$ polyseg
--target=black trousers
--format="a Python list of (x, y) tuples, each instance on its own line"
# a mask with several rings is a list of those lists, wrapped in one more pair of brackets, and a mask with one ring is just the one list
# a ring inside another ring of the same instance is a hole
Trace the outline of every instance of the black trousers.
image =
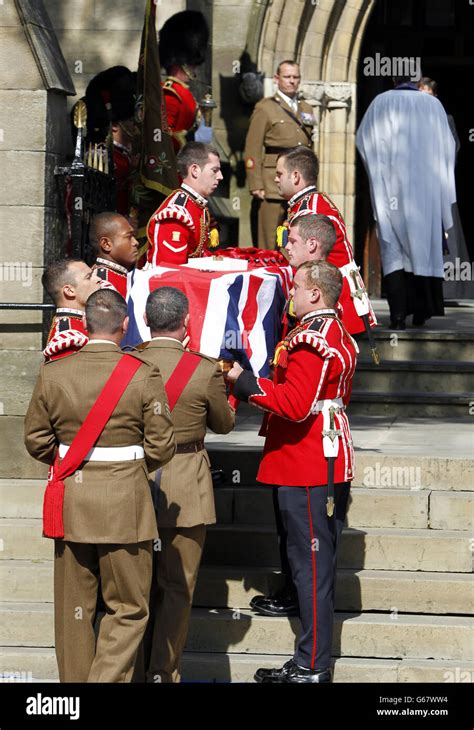
[(297, 601), (297, 592), (292, 577), (287, 552), (287, 534), (286, 527), (283, 522), (280, 509), (278, 494), (280, 487), (274, 487), (272, 492), (279, 547), (281, 571), (284, 581), (281, 589), (279, 592), (282, 596), (294, 598)]
[(402, 319), (413, 313), (414, 324), (420, 324), (433, 316), (444, 316), (443, 290), (442, 285), (444, 280), (440, 278), (416, 276), (403, 270), (398, 270), (384, 277), (384, 285), (392, 322), (398, 319)]
[(350, 482), (335, 484), (335, 508), (333, 517), (328, 517), (326, 511), (327, 487), (278, 487), (278, 499), (281, 518), (287, 534), (287, 556), (298, 598), (302, 628), (294, 657), (297, 665), (316, 670), (325, 669), (331, 666), (335, 597), (335, 586), (337, 551), (345, 519), (350, 488)]

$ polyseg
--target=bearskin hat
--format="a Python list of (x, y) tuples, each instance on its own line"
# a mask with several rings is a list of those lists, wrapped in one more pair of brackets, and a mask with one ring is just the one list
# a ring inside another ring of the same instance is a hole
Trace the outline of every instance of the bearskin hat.
[(160, 64), (167, 69), (173, 65), (181, 66), (185, 64), (197, 66), (204, 62), (209, 38), (209, 29), (203, 14), (198, 11), (182, 11), (170, 17), (163, 26), (159, 34), (159, 44)]
[[(88, 117), (87, 121), (88, 137), (90, 141), (102, 141), (107, 133), (110, 121), (115, 122), (126, 120), (134, 116), (136, 86), (136, 74), (123, 66), (114, 66), (99, 73), (88, 84), (85, 95)], [(106, 107), (110, 104), (110, 110)]]

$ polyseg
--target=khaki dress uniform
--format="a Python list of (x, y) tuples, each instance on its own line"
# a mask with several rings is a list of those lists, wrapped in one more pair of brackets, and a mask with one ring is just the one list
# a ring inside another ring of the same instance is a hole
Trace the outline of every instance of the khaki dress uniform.
[[(148, 480), (148, 471), (164, 465), (174, 455), (176, 444), (162, 379), (158, 370), (145, 363), (134, 375), (96, 443), (94, 451), (78, 472), (66, 479), (63, 511), (64, 539), (55, 539), (54, 577), (55, 629), (56, 652), (61, 682), (131, 682), (137, 651), (147, 625), (152, 569), (152, 541), (157, 538), (156, 520)], [(58, 446), (60, 457), (64, 455), (123, 353), (114, 343), (91, 341), (78, 353), (42, 366), (25, 419), (25, 444), (32, 457), (48, 464), (53, 464)], [(107, 612), (102, 620), (96, 646), (93, 624), (96, 608), (99, 576)]]
[[(155, 500), (161, 550), (156, 551), (154, 588), (156, 604), (147, 634), (152, 638), (150, 661), (146, 656), (144, 660), (148, 667), (146, 680), (150, 682), (180, 682), (180, 662), (187, 635), (193, 596), (206, 535), (206, 526), (216, 522), (213, 488), (209, 458), (203, 442), (207, 427), (216, 433), (226, 434), (234, 428), (235, 416), (227, 401), (224, 379), (219, 365), (211, 358), (201, 355), (202, 360), (186, 385), (171, 414), (177, 441), (177, 454), (162, 470)], [(172, 338), (155, 338), (141, 348), (140, 358), (158, 367), (166, 383), (184, 352), (182, 343)], [(136, 680), (143, 679), (137, 666)], [(146, 640), (145, 656), (151, 649)], [(153, 598), (149, 609), (153, 612)], [(150, 477), (155, 482), (155, 474)]]
[(284, 221), (286, 210), (286, 203), (279, 193), (275, 177), (277, 157), (282, 152), (301, 145), (312, 148), (312, 133), (315, 122), (312, 106), (304, 101), (298, 101), (296, 113), (277, 92), (274, 96), (262, 99), (256, 105), (250, 121), (244, 152), (247, 180), (250, 191), (264, 189), (265, 198), (260, 205), (258, 219), (258, 247), (266, 249), (275, 248), (277, 226)]

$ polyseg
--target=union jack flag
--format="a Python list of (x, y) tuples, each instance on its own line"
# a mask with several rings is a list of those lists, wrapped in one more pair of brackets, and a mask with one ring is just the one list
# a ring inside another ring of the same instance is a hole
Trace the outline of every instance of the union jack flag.
[(129, 275), (127, 300), (130, 320), (128, 331), (121, 346), (133, 346), (150, 339), (151, 334), (143, 319), (147, 295), (156, 288), (162, 286), (173, 286), (183, 291), (188, 298), (190, 305), (189, 348), (218, 359), (238, 360), (244, 368), (252, 370), (256, 376), (265, 377), (270, 374), (270, 363), (281, 334), (281, 317), (291, 284), (291, 267), (271, 266), (267, 268), (260, 267), (244, 271), (225, 272), (217, 271), (204, 271), (184, 266), (171, 266), (132, 271)]

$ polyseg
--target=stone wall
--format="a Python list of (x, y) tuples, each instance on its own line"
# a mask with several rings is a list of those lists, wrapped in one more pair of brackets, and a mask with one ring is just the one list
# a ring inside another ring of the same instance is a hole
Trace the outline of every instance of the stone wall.
[[(30, 29), (32, 47), (27, 36), (25, 18), (23, 25), (14, 0), (6, 0), (0, 7), (0, 128), (0, 302), (40, 303), (44, 300), (40, 279), (43, 268), (46, 240), (53, 247), (59, 244), (62, 234), (57, 195), (53, 172), (55, 164), (63, 160), (66, 148), (66, 99), (55, 70), (61, 70), (57, 58), (50, 68), (46, 69), (48, 49), (42, 44), (48, 31), (42, 24), (41, 15), (37, 13)], [(37, 311), (0, 311), (0, 348), (37, 349), (41, 347), (42, 313)], [(39, 59), (33, 56), (32, 46)], [(47, 89), (46, 84), (57, 87)]]

